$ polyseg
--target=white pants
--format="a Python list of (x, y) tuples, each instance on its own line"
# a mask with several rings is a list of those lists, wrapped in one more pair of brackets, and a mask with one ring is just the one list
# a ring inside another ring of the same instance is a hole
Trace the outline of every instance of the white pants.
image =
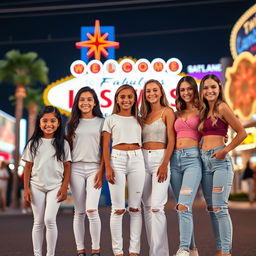
[(149, 253), (150, 256), (169, 256), (169, 252), (167, 232), (167, 225), (164, 207), (168, 199), (168, 190), (170, 182), (170, 163), (167, 168), (168, 172), (167, 179), (161, 183), (158, 182), (157, 171), (163, 160), (165, 153), (165, 149), (161, 150), (144, 150), (143, 148), (143, 153), (145, 162), (146, 174), (142, 200), (144, 208), (144, 217), (148, 242), (150, 248)]
[(32, 232), (32, 239), (34, 252), (34, 256), (42, 256), (42, 248), (44, 233), (44, 224), (46, 227), (46, 236), (47, 252), (46, 256), (55, 256), (55, 251), (58, 233), (57, 228), (56, 221), (56, 217), (60, 204), (57, 200), (57, 193), (60, 187), (57, 187), (56, 189), (46, 192), (42, 191), (31, 185), (32, 199), (31, 205), (34, 217), (34, 222)]
[(99, 217), (98, 208), (99, 200), (101, 192), (101, 189), (94, 189), (94, 180), (96, 172), (99, 170), (99, 164), (95, 163), (89, 163), (77, 162), (72, 164), (72, 169), (71, 173), (70, 186), (73, 197), (75, 210), (73, 224), (73, 228), (77, 249), (78, 250), (85, 249), (84, 241), (85, 233), (85, 227), (84, 223), (85, 219), (85, 210), (88, 216), (89, 224), (89, 230), (91, 238), (92, 244), (92, 249), (96, 250), (100, 249), (100, 244), (101, 222)]
[[(141, 149), (137, 150), (127, 151), (117, 150), (113, 149), (111, 156), (111, 165), (114, 170), (115, 178), (115, 184), (109, 184), (112, 206), (112, 210), (110, 220), (110, 225), (112, 240), (112, 245), (113, 251), (115, 255), (123, 254), (122, 224), (123, 214), (118, 214), (114, 212), (117, 210), (125, 210), (125, 192), (126, 178), (128, 185), (128, 207), (130, 215), (130, 240), (129, 253), (140, 253), (140, 241), (142, 225), (141, 204), (142, 193), (144, 184), (145, 176), (145, 169), (143, 155)], [(130, 209), (138, 209), (138, 211), (133, 211)]]

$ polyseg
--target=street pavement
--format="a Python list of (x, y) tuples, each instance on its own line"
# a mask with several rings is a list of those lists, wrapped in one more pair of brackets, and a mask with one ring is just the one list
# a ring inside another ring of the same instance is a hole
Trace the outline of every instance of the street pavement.
[[(32, 249), (31, 234), (33, 218), (31, 214), (22, 214), (20, 210), (9, 210), (4, 213), (0, 213), (0, 256), (33, 256)], [(256, 204), (252, 207), (247, 203), (230, 202), (230, 212), (234, 227), (233, 248), (233, 256), (256, 256)], [(193, 211), (194, 215), (195, 237), (200, 256), (213, 256), (215, 251), (215, 247), (208, 214), (205, 210), (205, 206), (202, 201), (197, 200), (194, 205)], [(56, 251), (56, 256), (71, 256), (75, 255), (75, 245), (72, 226), (73, 214), (73, 210), (61, 210), (57, 217), (58, 233), (58, 239)], [(174, 202), (168, 202), (166, 209), (166, 213), (168, 225), (168, 230), (170, 253), (171, 256), (175, 253), (178, 247), (178, 241), (179, 235), (178, 228), (177, 215), (174, 209)], [(110, 231), (109, 227), (110, 207), (101, 207), (99, 211), (102, 223), (102, 233), (101, 240), (102, 256), (112, 256)], [(128, 255), (129, 227), (129, 214), (125, 213), (123, 221), (123, 227), (124, 247), (125, 255)], [(143, 225), (141, 245), (141, 256), (148, 256), (148, 247), (145, 234), (145, 229)], [(85, 223), (86, 227), (85, 243), (87, 252), (87, 256), (90, 255), (90, 237), (88, 231), (88, 219)]]

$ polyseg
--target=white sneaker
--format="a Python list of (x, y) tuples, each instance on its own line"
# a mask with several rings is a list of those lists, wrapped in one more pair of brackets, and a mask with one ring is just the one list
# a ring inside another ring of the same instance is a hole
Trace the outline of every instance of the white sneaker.
[(199, 256), (198, 251), (199, 250), (190, 250), (189, 252), (189, 256)]
[(175, 256), (190, 256), (189, 252), (180, 248), (177, 252)]

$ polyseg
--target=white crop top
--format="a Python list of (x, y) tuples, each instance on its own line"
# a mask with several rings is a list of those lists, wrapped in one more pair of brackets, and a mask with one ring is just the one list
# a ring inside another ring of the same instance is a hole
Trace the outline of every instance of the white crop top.
[(103, 131), (105, 131), (111, 134), (112, 136), (112, 146), (114, 146), (122, 143), (126, 144), (130, 144), (137, 143), (141, 146), (141, 127), (140, 125), (134, 116), (121, 116), (116, 114), (112, 114), (106, 118), (103, 127)]
[(104, 118), (95, 117), (91, 119), (80, 119), (79, 122), (78, 126), (75, 131), (75, 136), (73, 140), (73, 148), (71, 153), (72, 155), (72, 162), (87, 162), (100, 163), (101, 155), (101, 134), (104, 121)]
[(65, 140), (64, 148), (65, 154), (64, 161), (58, 161), (55, 155), (56, 152), (54, 147), (52, 144), (53, 139), (40, 138), (42, 143), (38, 145), (37, 153), (34, 157), (31, 153), (30, 148), (31, 143), (28, 144), (26, 148), (22, 157), (22, 160), (34, 163), (33, 164), (30, 181), (30, 183), (38, 189), (46, 192), (50, 190), (54, 189), (62, 185), (63, 176), (64, 170), (64, 162), (72, 161), (71, 160), (70, 148), (67, 141)]

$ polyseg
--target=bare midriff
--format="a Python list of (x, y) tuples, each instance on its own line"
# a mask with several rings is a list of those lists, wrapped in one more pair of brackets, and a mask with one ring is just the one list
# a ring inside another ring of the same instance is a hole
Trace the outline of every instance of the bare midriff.
[(133, 144), (119, 144), (114, 146), (113, 149), (126, 151), (133, 150), (137, 150), (141, 148), (139, 144), (135, 143)]
[(203, 137), (203, 141), (201, 149), (206, 150), (208, 150), (213, 149), (217, 147), (222, 146), (225, 144), (224, 139), (224, 137), (219, 135), (208, 135)]
[(142, 148), (148, 150), (153, 150), (166, 149), (167, 145), (165, 143), (159, 142), (146, 142), (145, 144), (144, 142)]
[(198, 144), (199, 144), (197, 140), (190, 138), (177, 138), (176, 143), (176, 144), (175, 148), (178, 149), (182, 149), (191, 147), (198, 146)]

